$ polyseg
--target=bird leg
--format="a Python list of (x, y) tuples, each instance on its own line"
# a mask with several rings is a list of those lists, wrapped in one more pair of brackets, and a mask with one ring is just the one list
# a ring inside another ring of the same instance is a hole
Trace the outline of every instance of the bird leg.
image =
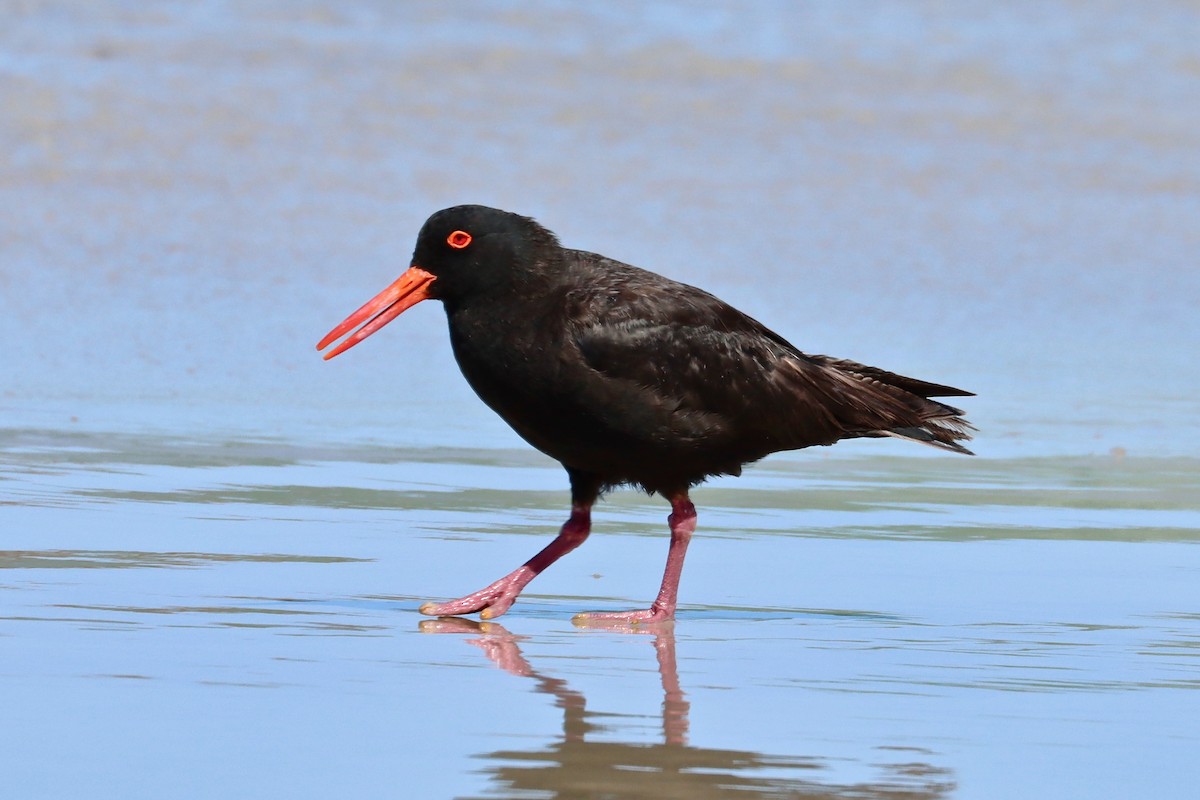
[(487, 620), (501, 616), (508, 610), (526, 585), (545, 569), (561, 557), (578, 547), (590, 533), (590, 503), (574, 502), (569, 518), (553, 541), (518, 569), (480, 590), (458, 599), (439, 604), (430, 602), (420, 606), (420, 613), (432, 616), (448, 616), (481, 612), (481, 618)]
[(588, 612), (576, 615), (572, 621), (586, 625), (593, 622), (617, 621), (636, 624), (668, 621), (673, 619), (676, 610), (678, 589), (686, 551), (696, 525), (696, 511), (686, 491), (671, 495), (672, 512), (668, 518), (671, 534), (670, 544), (664, 575), (658, 596), (649, 609), (624, 612)]

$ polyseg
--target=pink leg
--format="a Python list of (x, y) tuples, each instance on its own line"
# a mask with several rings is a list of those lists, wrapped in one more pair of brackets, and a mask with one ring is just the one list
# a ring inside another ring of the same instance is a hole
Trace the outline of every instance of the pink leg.
[(569, 519), (562, 527), (556, 539), (518, 569), (480, 590), (453, 601), (439, 604), (430, 602), (421, 606), (419, 612), (432, 616), (446, 616), (481, 612), (481, 618), (486, 620), (501, 616), (509, 609), (520, 593), (530, 581), (562, 556), (578, 547), (590, 533), (590, 504), (574, 503)]
[(676, 611), (679, 583), (687, 548), (696, 525), (696, 511), (685, 491), (671, 496), (672, 512), (668, 519), (671, 532), (671, 540), (663, 580), (657, 597), (649, 609), (624, 612), (588, 612), (576, 615), (574, 621), (585, 624), (596, 621), (614, 621), (632, 623), (647, 623), (673, 620)]

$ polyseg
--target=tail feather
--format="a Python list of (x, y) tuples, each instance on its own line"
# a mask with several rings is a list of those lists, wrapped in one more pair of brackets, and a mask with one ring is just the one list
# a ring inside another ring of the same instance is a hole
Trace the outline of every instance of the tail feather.
[(965, 418), (963, 410), (930, 398), (950, 396), (973, 396), (973, 393), (943, 385), (926, 382), (849, 361), (819, 356), (809, 357), (859, 390), (847, 392), (853, 396), (861, 392), (863, 403), (849, 403), (851, 427), (850, 436), (899, 438), (962, 454), (973, 455), (972, 451), (958, 443), (971, 439), (974, 428)]
[[(875, 380), (895, 387), (924, 398), (941, 397), (966, 397), (975, 396), (975, 393), (945, 385), (928, 382), (893, 373), (879, 368), (865, 365), (846, 359), (836, 359), (826, 356), (808, 356), (813, 360), (820, 364)], [(955, 410), (959, 415), (963, 412)]]
[(883, 431), (881, 435), (903, 439), (966, 455), (975, 455), (974, 452), (957, 443), (956, 439), (970, 439), (970, 434), (965, 432), (947, 433), (943, 430), (936, 431), (928, 427), (908, 427)]

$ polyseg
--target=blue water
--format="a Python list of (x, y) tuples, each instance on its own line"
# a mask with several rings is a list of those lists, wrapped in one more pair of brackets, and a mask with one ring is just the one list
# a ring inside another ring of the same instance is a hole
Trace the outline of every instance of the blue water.
[[(1199, 346), (1200, 104), (1193, 103), (1200, 15), (1185, 2), (1130, 8), (732, 3), (581, 8), (573, 4), (315, 3), (10, 5), (0, 30), (0, 207), (0, 706), (0, 773), (12, 797), (899, 797), (1188, 797), (1195, 787), (1200, 703), (1200, 465), (1196, 427)], [(314, 342), (405, 268), (417, 228), (432, 210), (477, 201), (536, 216), (564, 240), (701, 285), (764, 321), (798, 346), (977, 391), (963, 403), (979, 431), (972, 460), (886, 440), (781, 455), (695, 491), (700, 523), (683, 578), (679, 622), (661, 631), (577, 629), (574, 612), (645, 604), (661, 576), (668, 507), (660, 499), (616, 491), (597, 507), (593, 539), (542, 575), (500, 624), (425, 620), (417, 606), (478, 588), (519, 564), (546, 542), (567, 515), (566, 477), (483, 408), (456, 372), (437, 305), (419, 305), (355, 351), (324, 364)]]

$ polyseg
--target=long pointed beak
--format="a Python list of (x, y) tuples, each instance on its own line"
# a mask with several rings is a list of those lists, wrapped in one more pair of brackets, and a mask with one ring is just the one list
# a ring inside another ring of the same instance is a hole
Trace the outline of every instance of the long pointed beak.
[(417, 266), (413, 265), (394, 282), (352, 314), (325, 336), (316, 346), (320, 351), (358, 325), (362, 326), (332, 350), (323, 355), (323, 360), (329, 360), (357, 344), (377, 331), (409, 308), (430, 297), (429, 287), (435, 281), (435, 276)]

